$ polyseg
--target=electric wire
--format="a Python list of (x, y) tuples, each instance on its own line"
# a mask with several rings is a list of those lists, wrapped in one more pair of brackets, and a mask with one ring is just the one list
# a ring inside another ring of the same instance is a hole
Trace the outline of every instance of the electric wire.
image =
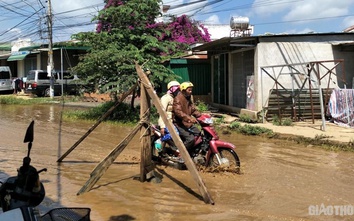
[[(1, 18), (0, 23), (9, 23), (14, 20), (25, 17), (26, 19), (22, 21), (15, 26), (1, 33), (0, 34), (0, 42), (5, 40), (7, 41), (16, 39), (13, 33), (15, 33), (16, 29), (22, 29), (17, 38), (29, 37), (44, 40), (42, 35), (47, 33), (46, 27), (44, 26), (46, 21), (44, 13), (45, 10), (40, 10), (45, 8), (41, 0), (22, 0), (11, 3), (7, 1), (0, 1), (0, 10)], [(212, 1), (202, 0), (197, 0), (180, 4), (179, 1), (167, 1), (166, 4), (171, 4), (170, 10), (175, 11), (175, 15), (178, 16), (184, 14), (190, 13), (192, 18), (198, 18), (194, 20), (203, 21), (197, 17), (213, 14), (222, 13), (229, 11), (234, 11), (257, 7), (269, 7), (280, 4), (288, 4), (299, 1), (291, 0), (267, 0), (259, 1), (254, 4), (250, 3), (246, 4), (242, 4), (232, 7), (226, 5), (234, 0), (216, 0)], [(93, 31), (96, 23), (91, 21), (94, 16), (99, 12), (99, 8), (104, 6), (106, 3), (98, 3), (57, 13), (54, 10), (53, 17), (54, 21), (53, 26), (53, 36), (58, 40), (77, 32), (77, 30), (83, 30), (91, 26)], [(330, 16), (318, 18), (303, 19), (283, 21), (265, 22), (260, 22), (252, 25), (268, 25), (284, 23), (292, 23), (304, 21), (310, 21), (348, 17), (349, 16), (354, 16), (349, 14), (348, 15), (334, 16)], [(30, 8), (38, 15), (38, 19), (34, 19)], [(35, 27), (38, 31), (28, 31), (28, 27)], [(36, 34), (30, 37), (29, 33)], [(34, 10), (37, 6), (39, 10)]]

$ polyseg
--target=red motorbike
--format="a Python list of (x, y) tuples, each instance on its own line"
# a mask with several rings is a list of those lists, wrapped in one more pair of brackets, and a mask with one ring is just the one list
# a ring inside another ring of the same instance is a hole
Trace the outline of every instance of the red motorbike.
[[(196, 165), (198, 165), (210, 168), (222, 168), (226, 170), (239, 173), (240, 167), (240, 161), (235, 149), (235, 145), (221, 140), (219, 138), (216, 131), (213, 126), (213, 120), (209, 114), (202, 114), (197, 120), (201, 128), (201, 133), (195, 134), (195, 146), (190, 150), (188, 150), (190, 156)], [(155, 162), (170, 165), (179, 169), (186, 169), (183, 159), (179, 157), (179, 152), (168, 132), (162, 138), (158, 126), (152, 126), (153, 132), (151, 139), (153, 154), (153, 159)]]

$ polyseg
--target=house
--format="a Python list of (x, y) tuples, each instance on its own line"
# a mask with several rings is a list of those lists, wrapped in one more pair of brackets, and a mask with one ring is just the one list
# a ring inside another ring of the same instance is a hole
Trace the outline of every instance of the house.
[[(33, 45), (28, 39), (24, 39), (14, 42), (10, 47), (9, 45), (0, 47), (0, 62), (1, 64), (10, 66), (14, 77), (22, 78), (27, 76), (27, 74), (30, 70), (34, 70), (38, 69), (43, 70), (47, 70), (48, 60), (48, 52), (49, 52), (47, 44), (37, 44)], [(72, 67), (76, 65), (79, 61), (79, 55), (86, 53), (88, 47), (79, 46), (74, 42), (61, 42), (57, 43), (54, 43), (52, 48), (53, 50), (53, 54), (54, 66), (53, 70), (67, 70)]]
[[(290, 117), (301, 118), (298, 114), (315, 109), (315, 113), (323, 111), (320, 98), (316, 101), (314, 97), (322, 95), (324, 89), (343, 88), (352, 88), (354, 73), (354, 33), (324, 33), (292, 34), (234, 37), (226, 37), (192, 48), (195, 54), (206, 50), (211, 63), (211, 95), (212, 105), (225, 110), (238, 113), (250, 113), (256, 118), (256, 114), (267, 115), (272, 108), (274, 114), (286, 114), (286, 109), (291, 111)], [(314, 117), (313, 110), (310, 116)]]

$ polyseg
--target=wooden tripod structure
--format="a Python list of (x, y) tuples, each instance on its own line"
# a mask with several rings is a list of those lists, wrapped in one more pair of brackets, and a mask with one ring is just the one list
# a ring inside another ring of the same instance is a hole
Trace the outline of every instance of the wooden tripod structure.
[[(174, 129), (172, 122), (168, 120), (167, 115), (162, 106), (160, 100), (156, 94), (152, 85), (146, 74), (142, 69), (141, 66), (136, 63), (135, 65), (137, 73), (139, 76), (139, 81), (141, 90), (140, 103), (141, 107), (140, 112), (140, 121), (128, 135), (112, 150), (110, 154), (105, 157), (105, 159), (100, 162), (91, 173), (89, 179), (76, 195), (79, 195), (89, 191), (96, 183), (124, 149), (139, 130), (141, 131), (142, 142), (140, 170), (140, 181), (145, 182), (149, 176), (154, 173), (155, 166), (151, 159), (152, 159), (152, 148), (150, 136), (151, 136), (149, 119), (150, 121), (150, 100), (151, 100), (164, 122), (170, 132), (172, 137), (184, 160), (186, 165), (198, 187), (205, 203), (214, 205), (214, 202), (209, 194), (205, 185), (196, 168), (194, 163), (190, 157), (188, 152), (179, 136)], [(61, 157), (57, 160), (60, 162), (75, 148), (114, 110), (128, 95), (134, 91), (137, 85), (135, 85), (126, 93), (122, 95), (118, 102), (101, 117), (96, 124), (92, 126), (86, 134), (80, 139)]]

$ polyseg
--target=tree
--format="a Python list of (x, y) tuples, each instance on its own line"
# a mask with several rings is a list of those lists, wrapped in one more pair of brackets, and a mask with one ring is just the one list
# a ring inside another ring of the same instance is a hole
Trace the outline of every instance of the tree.
[[(134, 63), (136, 60), (140, 64), (144, 64), (143, 67), (151, 70), (152, 74), (150, 78), (153, 82), (158, 83), (176, 78), (173, 72), (166, 67), (165, 63), (174, 57), (178, 57), (183, 55), (191, 42), (191, 37), (186, 35), (187, 41), (181, 41), (182, 37), (178, 37), (174, 30), (182, 30), (184, 26), (188, 23), (186, 18), (179, 20), (176, 18), (170, 25), (161, 23), (156, 23), (155, 20), (160, 14), (160, 0), (151, 0), (147, 1), (135, 0), (109, 0), (105, 1), (106, 5), (93, 20), (97, 22), (96, 32), (91, 32), (79, 33), (73, 36), (75, 39), (79, 40), (84, 44), (90, 46), (89, 52), (81, 57), (79, 63), (74, 69), (88, 84), (92, 84), (102, 91), (119, 92), (125, 91), (135, 83), (137, 78)], [(176, 21), (184, 21), (179, 28), (176, 28)], [(197, 29), (191, 23), (189, 27), (192, 31)], [(202, 38), (195, 38), (199, 41)], [(198, 35), (202, 32), (197, 32)]]

